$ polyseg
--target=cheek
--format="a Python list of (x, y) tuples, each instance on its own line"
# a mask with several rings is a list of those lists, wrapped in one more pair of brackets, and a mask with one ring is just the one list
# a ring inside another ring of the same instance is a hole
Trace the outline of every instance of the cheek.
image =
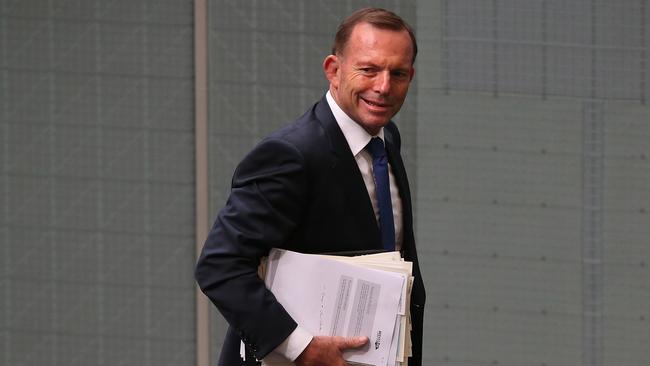
[(397, 95), (402, 99), (404, 99), (405, 98), (409, 88), (409, 85), (407, 84), (405, 85), (399, 85), (394, 89)]
[(346, 81), (346, 87), (352, 92), (359, 92), (364, 90), (367, 89), (369, 84), (370, 84), (368, 80), (364, 79), (365, 78), (359, 75), (353, 75), (348, 79)]

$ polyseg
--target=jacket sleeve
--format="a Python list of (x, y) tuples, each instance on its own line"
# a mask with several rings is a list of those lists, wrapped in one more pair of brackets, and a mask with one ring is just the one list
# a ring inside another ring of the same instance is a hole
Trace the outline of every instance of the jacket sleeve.
[(260, 258), (267, 255), (272, 247), (282, 247), (298, 224), (306, 203), (307, 183), (303, 156), (293, 145), (281, 139), (266, 139), (253, 149), (238, 166), (233, 177), (231, 194), (225, 206), (220, 212), (208, 236), (196, 265), (195, 276), (200, 288), (216, 306), (225, 318), (254, 353), (260, 360), (277, 347), (298, 326), (257, 275)]

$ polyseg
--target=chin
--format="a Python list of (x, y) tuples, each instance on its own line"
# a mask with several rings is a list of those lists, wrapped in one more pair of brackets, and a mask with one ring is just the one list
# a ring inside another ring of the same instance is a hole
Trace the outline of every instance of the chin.
[(373, 136), (377, 134), (381, 128), (386, 126), (388, 123), (388, 121), (381, 121), (377, 122), (374, 122), (364, 123), (360, 125), (369, 133)]
[(390, 119), (369, 119), (366, 121), (370, 121), (366, 124), (369, 126), (379, 129), (382, 127), (384, 127), (389, 123)]

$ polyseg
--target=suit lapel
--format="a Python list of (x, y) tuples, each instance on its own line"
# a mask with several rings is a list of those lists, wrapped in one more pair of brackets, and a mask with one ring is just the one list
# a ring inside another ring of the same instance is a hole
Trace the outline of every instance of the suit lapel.
[(408, 181), (404, 165), (398, 150), (393, 141), (392, 140), (392, 134), (385, 133), (387, 153), (389, 162), (395, 176), (398, 187), (403, 204), (404, 205), (403, 210), (410, 215), (411, 211), (411, 201)]
[(376, 243), (375, 248), (381, 248), (381, 237), (372, 206), (364, 181), (357, 164), (347, 142), (330, 109), (325, 97), (316, 105), (316, 116), (321, 123), (330, 141), (330, 146), (332, 159), (330, 165), (334, 181), (339, 183), (343, 192), (347, 206), (345, 212), (349, 213), (355, 221), (360, 230), (368, 235), (368, 242), (372, 243)]

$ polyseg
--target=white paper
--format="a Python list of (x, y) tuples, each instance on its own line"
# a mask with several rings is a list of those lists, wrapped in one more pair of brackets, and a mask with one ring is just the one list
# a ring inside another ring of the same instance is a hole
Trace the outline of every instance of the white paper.
[[(343, 336), (345, 337), (368, 336), (369, 342), (363, 349), (344, 351), (344, 357), (348, 362), (371, 365), (395, 365), (398, 344), (393, 344), (393, 339), (399, 339), (400, 308), (404, 306), (402, 297), (407, 287), (407, 279), (404, 274), (362, 267), (316, 255), (308, 255), (284, 250), (272, 249), (267, 263), (265, 281), (267, 286), (292, 317), (305, 329), (315, 335)], [(265, 364), (272, 365), (272, 358), (266, 357)], [(388, 357), (393, 347), (392, 360)]]

